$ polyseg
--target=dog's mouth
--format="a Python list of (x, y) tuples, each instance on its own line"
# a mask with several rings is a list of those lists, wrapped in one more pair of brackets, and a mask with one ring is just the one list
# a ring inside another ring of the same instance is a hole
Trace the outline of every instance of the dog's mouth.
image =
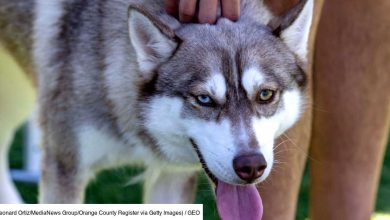
[(218, 212), (222, 220), (235, 220), (239, 219), (254, 220), (258, 220), (262, 218), (263, 210), (263, 206), (261, 198), (254, 184), (246, 185), (235, 185), (223, 182), (217, 178), (212, 173), (208, 167), (197, 145), (193, 139), (190, 139), (194, 149), (198, 156), (204, 170), (207, 175), (212, 181), (215, 185), (216, 200), (217, 204)]

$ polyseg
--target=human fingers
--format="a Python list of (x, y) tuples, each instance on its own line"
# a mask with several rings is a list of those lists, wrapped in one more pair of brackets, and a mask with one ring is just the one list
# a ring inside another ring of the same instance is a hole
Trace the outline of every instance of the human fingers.
[(221, 0), (222, 16), (234, 21), (238, 20), (240, 16), (240, 0)]
[(173, 16), (177, 16), (178, 15), (179, 7), (179, 0), (165, 0), (165, 8), (167, 13)]
[(179, 17), (180, 21), (185, 22), (190, 22), (194, 17), (196, 12), (196, 8), (197, 0), (180, 0), (179, 7)]
[(207, 23), (211, 24), (215, 23), (215, 22), (217, 18), (217, 14), (218, 0), (200, 0), (199, 5), (198, 23)]

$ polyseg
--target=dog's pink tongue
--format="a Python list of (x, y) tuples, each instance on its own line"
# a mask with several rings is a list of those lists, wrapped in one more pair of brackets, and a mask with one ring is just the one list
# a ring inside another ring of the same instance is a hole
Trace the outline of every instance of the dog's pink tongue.
[(222, 220), (261, 220), (263, 212), (263, 206), (261, 198), (255, 186), (254, 185), (240, 186), (233, 185), (218, 181), (216, 193), (217, 201), (217, 206), (219, 214)]

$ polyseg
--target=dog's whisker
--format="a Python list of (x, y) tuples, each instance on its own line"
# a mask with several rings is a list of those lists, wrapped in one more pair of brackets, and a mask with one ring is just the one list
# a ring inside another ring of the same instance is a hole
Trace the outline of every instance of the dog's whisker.
[(307, 156), (308, 156), (307, 151), (305, 151), (302, 147), (298, 146), (299, 145), (295, 143), (297, 142), (295, 142), (285, 133), (282, 135), (285, 136), (292, 145), (298, 149)]
[(277, 148), (289, 141), (290, 140), (283, 140), (283, 141), (277, 144), (273, 149), (274, 151), (278, 149)]
[(319, 162), (319, 161), (314, 158), (307, 153), (307, 151), (306, 151), (301, 147), (300, 147), (286, 134), (282, 134), (287, 138), (288, 138), (293, 145), (295, 148), (296, 146), (296, 149), (300, 150), (308, 159), (312, 161)]
[(274, 168), (275, 166), (275, 165), (280, 164), (287, 164), (287, 162), (275, 161), (274, 162)]

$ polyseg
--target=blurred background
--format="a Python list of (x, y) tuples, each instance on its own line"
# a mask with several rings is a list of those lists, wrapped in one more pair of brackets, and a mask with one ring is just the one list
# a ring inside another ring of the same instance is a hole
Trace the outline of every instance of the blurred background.
[[(23, 198), (26, 203), (37, 203), (38, 195), (37, 184), (38, 176), (39, 150), (37, 150), (36, 130), (32, 124), (26, 124), (19, 129), (14, 138), (10, 154), (10, 165), (13, 170), (13, 176), (17, 186)], [(142, 168), (121, 168), (115, 170), (105, 171), (98, 175), (96, 179), (89, 184), (86, 195), (86, 203), (110, 203), (114, 204), (133, 203), (141, 203), (142, 195), (142, 184), (129, 185), (131, 178), (142, 172)], [(376, 207), (373, 219), (378, 220), (390, 220), (390, 147), (388, 147), (386, 153), (379, 187)], [(207, 179), (204, 175), (200, 175), (196, 200), (196, 203), (204, 204), (204, 219), (210, 220), (219, 219), (216, 209), (212, 191), (210, 187)], [(296, 219), (301, 220), (307, 219), (309, 206), (308, 198), (309, 178), (310, 170), (306, 169), (301, 187), (298, 205), (297, 215)], [(3, 84), (11, 85), (19, 79), (13, 78), (1, 77), (9, 74), (4, 73), (20, 71), (16, 66), (11, 58), (4, 53), (0, 47), (0, 79)], [(23, 74), (14, 74), (18, 76)]]

